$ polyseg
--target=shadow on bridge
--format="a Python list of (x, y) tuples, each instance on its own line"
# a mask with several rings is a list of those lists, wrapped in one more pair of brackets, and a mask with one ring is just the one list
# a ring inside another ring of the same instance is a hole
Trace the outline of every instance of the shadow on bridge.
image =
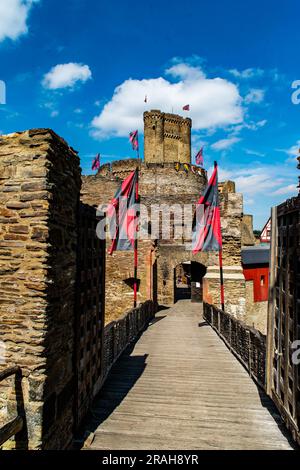
[(287, 428), (278, 410), (275, 405), (266, 394), (264, 390), (260, 389), (262, 388), (255, 383), (259, 395), (262, 406), (266, 409), (277, 425), (278, 428), (281, 433), (286, 439), (290, 445), (293, 450), (299, 450), (299, 446), (297, 444), (292, 438), (292, 436), (290, 432)]
[[(92, 433), (105, 421), (112, 415), (116, 408), (121, 404), (135, 384), (145, 371), (148, 354), (140, 356), (130, 356), (138, 339), (132, 345), (128, 346), (117, 362), (112, 368), (104, 385), (101, 391), (96, 398), (83, 426), (85, 430), (85, 435)], [(76, 447), (81, 449), (85, 437), (81, 431)], [(156, 319), (155, 323), (164, 317)]]

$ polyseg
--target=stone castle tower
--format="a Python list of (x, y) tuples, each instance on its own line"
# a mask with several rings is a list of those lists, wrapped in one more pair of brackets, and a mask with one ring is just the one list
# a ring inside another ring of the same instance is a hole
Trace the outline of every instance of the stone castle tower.
[(191, 134), (192, 120), (189, 118), (184, 118), (178, 115), (163, 113), (158, 110), (152, 110), (144, 113), (144, 157), (145, 163), (172, 163), (177, 162), (191, 164)]

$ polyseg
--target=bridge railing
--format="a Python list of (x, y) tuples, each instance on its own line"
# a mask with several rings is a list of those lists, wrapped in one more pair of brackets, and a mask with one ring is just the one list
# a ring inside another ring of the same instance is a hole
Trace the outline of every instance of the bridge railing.
[[(0, 428), (0, 446), (1, 446), (12, 437), (19, 433), (23, 429), (24, 423), (23, 416), (17, 415), (14, 419)], [(14, 367), (8, 368), (0, 372), (0, 383), (6, 379), (12, 376), (16, 376), (16, 381), (21, 379), (22, 373), (20, 367), (16, 366)], [(17, 385), (16, 387), (16, 395), (18, 394)], [(16, 396), (17, 402), (19, 397)]]
[(135, 308), (125, 313), (121, 318), (106, 325), (104, 331), (104, 351), (103, 382), (107, 376), (112, 366), (130, 343), (133, 342), (153, 318), (157, 309), (155, 303), (149, 300)]
[(265, 389), (265, 376), (266, 372), (265, 368), (266, 354), (266, 336), (262, 335), (259, 331), (247, 326), (242, 322), (236, 319), (227, 313), (210, 304), (204, 303), (204, 318), (213, 328), (232, 352), (246, 368), (250, 375), (261, 387)]

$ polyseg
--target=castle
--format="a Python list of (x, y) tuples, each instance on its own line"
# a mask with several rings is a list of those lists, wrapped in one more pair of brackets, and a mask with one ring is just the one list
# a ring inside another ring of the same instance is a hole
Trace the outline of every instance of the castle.
[[(121, 181), (138, 166), (140, 171), (140, 189), (141, 203), (149, 207), (154, 204), (161, 206), (165, 204), (171, 207), (175, 205), (196, 204), (207, 183), (207, 172), (191, 164), (191, 136), (192, 120), (187, 118), (155, 110), (144, 113), (144, 161), (133, 159), (121, 160), (110, 164), (102, 165), (96, 176), (83, 176), (82, 201), (95, 206), (106, 203), (112, 199)], [(193, 254), (187, 246), (192, 242), (183, 235), (182, 239), (163, 240), (160, 236), (155, 240), (139, 240), (139, 289), (138, 298), (140, 302), (151, 299), (163, 305), (171, 305), (179, 298), (191, 296), (194, 301), (203, 299), (220, 306), (218, 254), (214, 252)], [(223, 242), (223, 254), (226, 310), (240, 318), (244, 318), (246, 314), (246, 285), (241, 262), (241, 249), (243, 244), (255, 244), (250, 220), (243, 215), (243, 196), (235, 191), (234, 182), (226, 182), (219, 185)], [(133, 256), (132, 252), (118, 252), (106, 258), (106, 313), (107, 321), (117, 318), (126, 310), (132, 308), (132, 296)], [(189, 279), (189, 286), (181, 282), (184, 277)], [(189, 165), (189, 172), (184, 168), (184, 164)]]
[[(17, 364), (22, 370), (22, 376), (8, 382), (0, 394), (0, 419), (6, 423), (16, 415), (16, 402), (26, 409), (26, 426), (16, 445), (42, 449), (66, 448), (72, 440), (74, 428), (78, 426), (116, 358), (139, 333), (152, 317), (157, 305), (171, 305), (178, 299), (190, 297), (195, 301), (204, 301), (220, 305), (218, 253), (198, 253), (195, 257), (188, 248), (191, 241), (188, 237), (164, 239), (143, 239), (139, 240), (138, 299), (142, 305), (133, 310), (133, 252), (117, 252), (112, 256), (105, 255), (105, 243), (96, 237), (96, 207), (112, 199), (122, 180), (138, 165), (140, 170), (140, 186), (141, 202), (148, 206), (195, 204), (207, 183), (207, 172), (191, 165), (191, 120), (154, 111), (145, 114), (145, 158), (143, 162), (136, 159), (123, 160), (102, 166), (95, 176), (81, 176), (79, 155), (64, 140), (49, 129), (33, 129), (0, 137), (0, 268), (1, 272), (0, 295), (0, 348), (2, 340), (4, 362), (0, 368)], [(234, 182), (223, 182), (220, 186), (225, 292), (225, 307), (228, 312), (252, 325), (248, 307), (247, 283), (242, 273), (241, 246), (254, 244), (250, 218), (243, 215), (243, 196), (235, 191)], [(172, 218), (171, 232), (176, 228)], [(15, 446), (10, 440), (6, 446)]]

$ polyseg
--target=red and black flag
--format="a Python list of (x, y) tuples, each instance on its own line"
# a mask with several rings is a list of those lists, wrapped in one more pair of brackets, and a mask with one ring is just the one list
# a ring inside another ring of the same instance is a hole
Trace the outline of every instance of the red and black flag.
[(190, 111), (190, 105), (188, 104), (182, 107), (184, 108), (181, 108), (185, 111)]
[(119, 189), (110, 204), (107, 210), (107, 215), (109, 219), (112, 238), (112, 244), (109, 250), (109, 254), (112, 255), (114, 251), (126, 251), (134, 249), (137, 232), (137, 218), (138, 208), (137, 204), (138, 194), (138, 169), (136, 169), (123, 181)]
[(92, 170), (95, 171), (93, 170), (98, 170), (100, 167), (100, 154), (98, 153), (94, 159), (92, 163)]
[(193, 255), (201, 251), (222, 251), (222, 245), (221, 224), (220, 215), (219, 198), (218, 187), (218, 168), (216, 162), (215, 164), (214, 170), (204, 194), (200, 198), (196, 206), (196, 212), (194, 216), (193, 224), (192, 247)]
[(129, 139), (131, 143), (133, 150), (139, 151), (138, 131), (138, 130), (134, 131), (129, 133)]
[(204, 163), (203, 150), (204, 150), (203, 146), (197, 154), (195, 158), (196, 165), (203, 167)]

